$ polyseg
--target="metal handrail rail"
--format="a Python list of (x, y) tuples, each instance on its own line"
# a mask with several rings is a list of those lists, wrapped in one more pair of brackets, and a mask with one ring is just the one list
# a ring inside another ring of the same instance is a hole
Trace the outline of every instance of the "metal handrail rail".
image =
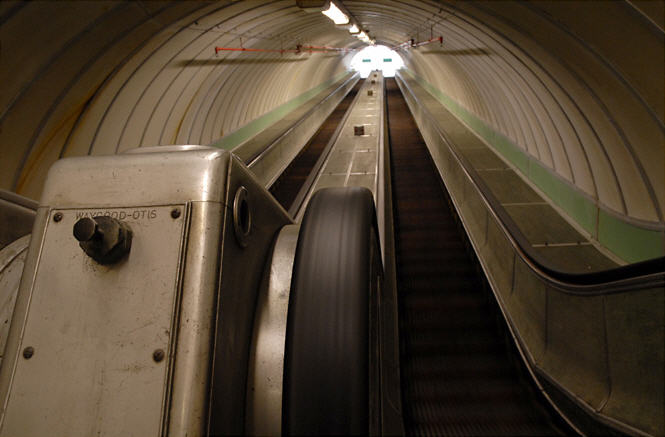
[(355, 79), (360, 73), (355, 73), (346, 80), (319, 102), (311, 108), (300, 118), (296, 122), (290, 126), (269, 144), (262, 150), (245, 161), (246, 165), (251, 168), (253, 166), (271, 152), (280, 142), (284, 138), (292, 132), (296, 128), (306, 121), (312, 113), (313, 113), (336, 94), (341, 89), (347, 85), (351, 81)]
[(316, 180), (334, 145), (337, 141), (341, 133), (343, 127), (356, 104), (360, 95), (359, 91), (354, 98), (338, 124), (322, 152), (300, 190), (296, 196), (288, 212), (294, 219), (300, 213), (305, 201), (310, 194)]
[(2, 189), (0, 189), (0, 199), (19, 206), (24, 207), (31, 210), (37, 210), (39, 205), (37, 201), (20, 195), (16, 193)]

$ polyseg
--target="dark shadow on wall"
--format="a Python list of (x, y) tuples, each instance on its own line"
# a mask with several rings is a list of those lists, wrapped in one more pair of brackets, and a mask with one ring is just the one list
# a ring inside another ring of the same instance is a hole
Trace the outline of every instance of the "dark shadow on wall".
[(218, 59), (194, 60), (184, 60), (176, 62), (175, 65), (179, 67), (204, 66), (225, 65), (242, 65), (265, 64), (270, 64), (289, 63), (306, 61), (309, 58), (281, 58), (259, 59), (232, 59), (220, 58)]
[(460, 56), (477, 56), (490, 55), (494, 52), (485, 48), (475, 48), (473, 49), (451, 50), (431, 50), (422, 52), (423, 55), (431, 55), (435, 54), (437, 55)]

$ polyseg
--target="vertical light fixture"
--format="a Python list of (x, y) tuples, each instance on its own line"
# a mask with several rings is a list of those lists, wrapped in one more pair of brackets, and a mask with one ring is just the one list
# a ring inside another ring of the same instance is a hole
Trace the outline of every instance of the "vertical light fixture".
[(369, 42), (369, 38), (364, 31), (362, 31), (356, 35), (355, 36), (361, 40), (365, 42)]
[(348, 16), (343, 13), (335, 4), (332, 0), (328, 9), (321, 12), (332, 20), (336, 25), (348, 24), (349, 20)]

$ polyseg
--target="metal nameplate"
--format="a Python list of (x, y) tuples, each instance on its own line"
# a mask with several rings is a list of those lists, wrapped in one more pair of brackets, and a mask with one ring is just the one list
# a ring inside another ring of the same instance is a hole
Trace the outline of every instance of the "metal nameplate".
[[(174, 321), (179, 297), (179, 282), (185, 225), (185, 204), (153, 207), (90, 209), (64, 209), (51, 211), (42, 247), (18, 358), (5, 415), (2, 434), (14, 436), (60, 435), (75, 436), (107, 435), (138, 436), (160, 435), (163, 431), (164, 413), (169, 394), (169, 369), (172, 357)], [(122, 220), (130, 227), (133, 235), (130, 253), (115, 264), (102, 266), (85, 254), (71, 232), (78, 218), (105, 215)]]

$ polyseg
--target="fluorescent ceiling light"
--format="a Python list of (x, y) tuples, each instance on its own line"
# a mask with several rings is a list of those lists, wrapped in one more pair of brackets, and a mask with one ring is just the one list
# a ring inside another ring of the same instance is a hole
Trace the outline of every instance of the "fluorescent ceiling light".
[(359, 32), (359, 28), (354, 24), (349, 28), (349, 32), (352, 34), (355, 34)]
[(349, 23), (349, 18), (331, 1), (328, 9), (321, 12), (329, 18), (336, 24), (340, 25)]
[(367, 42), (369, 41), (369, 37), (364, 33), (366, 32), (361, 32), (355, 36), (361, 40)]

